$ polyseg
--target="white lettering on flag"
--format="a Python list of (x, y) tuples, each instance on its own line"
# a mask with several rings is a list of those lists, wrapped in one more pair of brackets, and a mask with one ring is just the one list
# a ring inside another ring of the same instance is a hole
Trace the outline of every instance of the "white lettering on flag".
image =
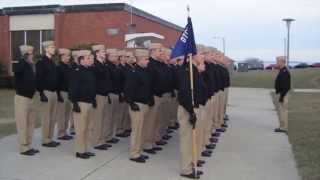
[(188, 28), (186, 28), (182, 35), (180, 39), (183, 43), (186, 43), (188, 38)]

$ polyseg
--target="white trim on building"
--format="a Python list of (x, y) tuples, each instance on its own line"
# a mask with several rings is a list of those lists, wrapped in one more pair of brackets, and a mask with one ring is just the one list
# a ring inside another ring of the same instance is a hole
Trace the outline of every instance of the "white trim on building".
[(45, 14), (43, 15), (24, 15), (10, 16), (9, 22), (10, 26), (10, 31), (30, 30), (53, 30), (54, 28), (54, 15), (52, 14)]

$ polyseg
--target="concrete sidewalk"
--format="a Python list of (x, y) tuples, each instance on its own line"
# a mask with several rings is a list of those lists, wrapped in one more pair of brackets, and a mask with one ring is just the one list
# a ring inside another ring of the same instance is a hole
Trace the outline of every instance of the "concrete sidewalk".
[[(220, 141), (214, 153), (213, 157), (205, 159), (207, 162), (203, 170), (205, 174), (200, 178), (204, 180), (235, 180), (299, 180), (292, 153), (291, 148), (286, 135), (273, 133), (273, 129), (278, 126), (277, 117), (270, 96), (270, 90), (234, 88), (230, 91), (230, 105), (228, 111), (230, 119), (228, 131), (220, 138)], [(128, 149), (129, 139), (122, 139), (120, 143), (116, 145), (106, 152), (97, 152), (97, 156), (89, 160), (80, 160), (75, 158), (73, 154), (73, 142), (62, 142), (62, 145), (56, 149), (40, 148), (40, 132), (38, 129), (35, 136), (35, 146), (40, 149), (41, 153), (33, 157), (25, 157), (18, 154), (16, 144), (16, 135), (7, 137), (0, 140), (0, 180), (107, 180), (124, 180), (128, 179), (133, 180), (174, 180), (183, 179), (178, 175), (179, 165), (178, 132), (173, 133), (173, 137), (160, 153), (151, 157), (151, 159), (145, 164), (139, 164), (128, 161)]]

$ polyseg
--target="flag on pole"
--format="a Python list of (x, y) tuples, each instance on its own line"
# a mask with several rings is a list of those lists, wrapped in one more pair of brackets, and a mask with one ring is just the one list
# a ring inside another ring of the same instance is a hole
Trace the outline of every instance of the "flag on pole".
[(188, 17), (188, 22), (184, 30), (177, 41), (175, 46), (171, 54), (171, 59), (181, 56), (185, 56), (189, 54), (195, 55), (197, 52), (194, 36), (193, 28), (191, 19), (192, 18)]

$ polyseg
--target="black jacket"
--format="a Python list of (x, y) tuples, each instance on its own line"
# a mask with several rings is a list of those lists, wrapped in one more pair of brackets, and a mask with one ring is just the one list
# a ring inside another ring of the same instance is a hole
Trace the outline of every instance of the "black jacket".
[(27, 62), (23, 59), (22, 59), (16, 64), (15, 71), (15, 86), (16, 94), (22, 96), (29, 98), (33, 98), (34, 95), (36, 90), (36, 80), (35, 73), (32, 67), (32, 65)]
[(124, 89), (124, 93), (127, 103), (140, 102), (138, 103), (148, 104), (153, 101), (154, 101), (152, 91), (152, 86), (151, 79), (146, 69), (139, 67), (137, 67), (127, 72), (127, 78), (125, 82)]
[(221, 70), (220, 72), (219, 65), (217, 64), (212, 64), (212, 69), (215, 81), (214, 79), (214, 92), (217, 92), (223, 89), (222, 86), (222, 81), (223, 83), (222, 79)]
[(161, 97), (164, 93), (171, 92), (173, 89), (173, 79), (171, 78), (175, 77), (170, 73), (172, 72), (169, 67), (169, 66), (164, 63), (157, 61), (152, 58), (150, 58), (150, 61), (148, 66), (148, 70), (150, 73), (152, 79), (152, 83), (153, 91), (156, 96)]
[(98, 61), (95, 61), (95, 66), (93, 67), (96, 79), (96, 91), (98, 95), (107, 96), (109, 92), (111, 92), (113, 83), (111, 77), (111, 71), (107, 64), (104, 63), (104, 64)]
[(283, 97), (286, 95), (291, 88), (291, 79), (289, 69), (288, 71), (287, 67), (281, 68), (276, 78), (275, 82), (275, 86), (276, 94), (280, 93), (280, 96)]
[(123, 83), (122, 73), (119, 65), (111, 64), (113, 63), (108, 62), (108, 65), (110, 72), (112, 84), (110, 92), (114, 94), (120, 94), (121, 92), (122, 83)]
[(210, 63), (205, 63), (206, 68), (204, 72), (203, 73), (203, 79), (205, 83), (207, 88), (207, 92), (208, 98), (210, 98), (214, 95), (216, 86), (214, 71), (214, 64)]
[(69, 88), (69, 86), (70, 76), (72, 71), (72, 67), (70, 65), (66, 64), (65, 64), (61, 62), (57, 67), (58, 75), (58, 82), (57, 91), (59, 92), (61, 91), (68, 92)]
[(199, 101), (198, 102), (198, 104), (205, 106), (209, 98), (208, 91), (208, 89), (205, 82), (203, 77), (203, 73), (198, 73), (198, 77), (196, 82), (195, 87), (198, 87), (194, 89), (196, 90), (195, 94), (195, 100)]
[(37, 86), (37, 90), (40, 92), (45, 91), (43, 90), (55, 91), (57, 90), (58, 78), (58, 72), (57, 67), (52, 59), (50, 59), (46, 56), (43, 56), (41, 60), (39, 60), (36, 64), (36, 72)]
[(120, 80), (121, 78), (120, 83), (121, 81), (120, 88), (122, 94), (124, 91), (125, 83), (127, 79), (128, 73), (131, 69), (132, 68), (128, 65), (120, 65), (122, 64), (119, 65), (120, 71)]
[(170, 68), (171, 68), (171, 72), (173, 77), (173, 88), (174, 90), (178, 90), (178, 87), (177, 76), (176, 76), (178, 68), (178, 65), (171, 65)]
[(194, 65), (193, 68), (193, 75), (194, 89), (193, 93), (194, 97), (194, 107), (192, 104), (191, 90), (190, 79), (190, 72), (188, 62), (183, 65), (178, 67), (177, 71), (178, 91), (178, 99), (179, 105), (181, 105), (186, 111), (190, 113), (194, 113), (194, 109), (192, 108), (198, 108), (201, 101), (201, 100), (198, 99), (202, 96), (198, 93), (201, 93), (201, 90), (199, 88), (199, 74), (197, 69)]
[(76, 102), (81, 102), (92, 103), (95, 101), (96, 91), (96, 80), (93, 68), (89, 68), (82, 66), (77, 67), (72, 73), (71, 77), (70, 82), (69, 99), (70, 97), (71, 102), (75, 103)]
[(223, 86), (224, 88), (228, 88), (230, 85), (230, 81), (229, 72), (227, 68), (223, 66), (221, 66), (221, 69), (223, 77)]

